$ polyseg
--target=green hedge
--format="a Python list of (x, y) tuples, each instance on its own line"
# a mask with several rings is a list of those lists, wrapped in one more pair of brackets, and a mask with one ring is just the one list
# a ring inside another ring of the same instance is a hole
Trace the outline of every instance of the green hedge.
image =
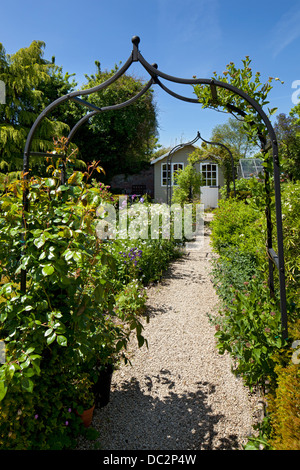
[[(248, 181), (248, 188), (243, 181), (243, 190), (250, 193), (246, 199), (236, 198), (221, 200), (212, 223), (212, 245), (218, 256), (213, 268), (214, 282), (222, 303), (219, 313), (211, 319), (216, 326), (217, 345), (221, 353), (228, 350), (234, 360), (234, 372), (242, 376), (245, 383), (250, 387), (260, 386), (264, 391), (266, 382), (269, 390), (265, 398), (269, 404), (267, 416), (268, 426), (264, 423), (260, 431), (260, 439), (265, 432), (264, 439), (267, 448), (278, 449), (300, 449), (299, 430), (299, 391), (300, 387), (299, 366), (292, 363), (292, 345), (295, 341), (300, 340), (299, 301), (300, 273), (300, 183), (282, 185), (282, 205), (288, 312), (289, 339), (284, 343), (281, 338), (280, 309), (278, 276), (275, 269), (275, 297), (271, 297), (267, 286), (268, 270), (268, 262), (266, 254), (266, 225), (264, 209), (264, 185), (255, 179)], [(273, 218), (274, 241), (276, 239), (276, 224)], [(272, 209), (274, 209), (274, 195), (271, 194)]]

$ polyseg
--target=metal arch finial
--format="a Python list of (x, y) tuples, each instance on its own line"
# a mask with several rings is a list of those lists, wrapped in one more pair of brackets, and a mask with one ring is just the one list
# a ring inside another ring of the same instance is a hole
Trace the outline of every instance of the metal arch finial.
[(132, 60), (135, 62), (139, 60), (139, 50), (138, 46), (140, 42), (140, 38), (137, 36), (133, 36), (132, 39), (133, 48), (132, 53)]
[(138, 45), (140, 42), (140, 37), (138, 36), (133, 36), (132, 38), (132, 42), (137, 48), (138, 46)]

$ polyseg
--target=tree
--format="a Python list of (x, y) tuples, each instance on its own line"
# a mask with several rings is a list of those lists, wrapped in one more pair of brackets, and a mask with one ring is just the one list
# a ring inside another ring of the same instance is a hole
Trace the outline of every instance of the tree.
[[(118, 110), (107, 111), (95, 115), (89, 123), (82, 126), (74, 137), (74, 141), (80, 150), (83, 161), (100, 160), (109, 178), (118, 173), (133, 173), (140, 170), (145, 163), (149, 163), (154, 149), (157, 143), (156, 135), (157, 129), (156, 109), (153, 100), (153, 93), (151, 89), (131, 105)], [(143, 88), (144, 84), (141, 80), (125, 74), (112, 84), (99, 92), (89, 95), (88, 101), (101, 108), (124, 102), (136, 95)], [(101, 71), (100, 62), (95, 62), (97, 67), (96, 75), (86, 76), (87, 82), (82, 89), (88, 89), (106, 81), (118, 71), (118, 65), (110, 71)]]
[(300, 120), (297, 116), (298, 112), (295, 106), (291, 111), (289, 117), (282, 113), (278, 115), (277, 119), (274, 126), (279, 145), (279, 153), (281, 161), (281, 166), (284, 173), (291, 181), (300, 180)]
[[(0, 78), (6, 85), (6, 104), (0, 106), (0, 171), (17, 171), (22, 169), (24, 147), (30, 128), (42, 110), (55, 98), (62, 95), (71, 90), (74, 84), (69, 82), (70, 75), (62, 76), (60, 67), (55, 66), (54, 61), (50, 62), (43, 59), (43, 52), (45, 45), (42, 41), (33, 41), (28, 48), (23, 48), (11, 55), (6, 54), (4, 47), (0, 43)], [(60, 136), (67, 132), (68, 126), (59, 119), (59, 114), (51, 118), (46, 117), (38, 128), (32, 143), (32, 151), (47, 151), (52, 149), (52, 137)], [(45, 169), (45, 162), (39, 158), (30, 157), (30, 166), (35, 169), (35, 173), (42, 173)]]
[(215, 126), (212, 131), (211, 141), (223, 143), (225, 145), (230, 148), (234, 155), (239, 158), (246, 158), (250, 156), (254, 148), (254, 144), (251, 144), (243, 126), (243, 122), (234, 118), (229, 118), (227, 123)]
[(201, 175), (195, 168), (193, 163), (189, 160), (188, 166), (187, 164), (183, 170), (178, 170), (175, 176), (176, 181), (176, 185), (174, 186), (172, 198), (172, 203), (177, 203), (181, 205), (185, 203), (191, 203), (200, 198)]
[[(213, 97), (210, 88), (206, 85), (198, 84), (194, 86), (194, 92), (202, 104), (202, 108), (212, 108), (218, 110), (227, 112), (243, 120), (245, 130), (250, 139), (253, 143), (257, 143), (259, 135), (267, 137), (267, 131), (260, 115), (253, 109), (251, 105), (238, 95), (224, 88), (217, 87), (217, 98)], [(279, 81), (281, 79), (271, 77), (263, 84), (260, 79), (260, 72), (256, 72), (254, 76), (250, 66), (251, 60), (248, 55), (242, 61), (243, 67), (237, 68), (233, 62), (228, 63), (222, 75), (218, 75), (215, 71), (211, 79), (228, 83), (237, 88), (244, 91), (247, 95), (254, 99), (262, 108), (269, 104), (268, 95), (272, 88), (272, 80)], [(268, 108), (267, 115), (270, 117), (276, 112), (277, 108)]]
[(231, 156), (232, 154), (235, 175), (236, 175), (236, 168), (240, 159), (250, 157), (253, 152), (254, 152), (255, 146), (250, 140), (244, 128), (243, 122), (234, 118), (229, 118), (228, 122), (224, 124), (215, 126), (212, 131), (211, 141), (225, 145), (230, 150), (228, 151), (224, 147), (217, 145), (209, 145), (207, 149), (208, 153), (210, 153), (220, 157), (221, 161), (221, 165), (225, 179), (227, 188), (227, 195), (230, 191), (230, 184), (233, 178), (233, 172)]

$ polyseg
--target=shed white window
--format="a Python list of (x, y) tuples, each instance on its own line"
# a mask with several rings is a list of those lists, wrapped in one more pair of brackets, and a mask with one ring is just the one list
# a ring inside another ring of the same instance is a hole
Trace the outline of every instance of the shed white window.
[(176, 184), (174, 177), (176, 175), (176, 171), (181, 170), (185, 167), (183, 163), (173, 163), (169, 164), (165, 163), (161, 163), (161, 185), (163, 186), (167, 186), (167, 181), (171, 179), (171, 184), (172, 186)]
[(208, 163), (206, 164), (202, 163), (201, 165), (202, 181), (202, 185), (205, 186), (211, 186), (215, 187), (218, 186), (218, 165), (216, 164)]

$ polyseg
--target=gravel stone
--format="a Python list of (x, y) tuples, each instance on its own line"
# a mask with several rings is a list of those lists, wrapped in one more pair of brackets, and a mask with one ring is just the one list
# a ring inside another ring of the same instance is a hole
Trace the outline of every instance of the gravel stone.
[[(144, 336), (148, 339), (149, 347), (138, 348), (135, 338), (130, 342), (131, 365), (122, 365), (113, 373), (110, 402), (105, 408), (95, 410), (92, 426), (100, 432), (98, 445), (105, 450), (240, 450), (247, 441), (256, 421), (255, 410), (257, 399), (231, 371), (232, 361), (228, 354), (220, 355), (216, 349), (215, 328), (209, 321), (208, 314), (213, 314), (218, 305), (218, 299), (211, 281), (211, 263), (212, 253), (209, 228), (205, 226), (204, 244), (201, 250), (193, 250), (171, 264), (161, 282), (148, 288), (147, 313), (150, 319), (149, 323), (144, 322)], [(93, 449), (95, 444), (80, 437), (77, 449)]]

